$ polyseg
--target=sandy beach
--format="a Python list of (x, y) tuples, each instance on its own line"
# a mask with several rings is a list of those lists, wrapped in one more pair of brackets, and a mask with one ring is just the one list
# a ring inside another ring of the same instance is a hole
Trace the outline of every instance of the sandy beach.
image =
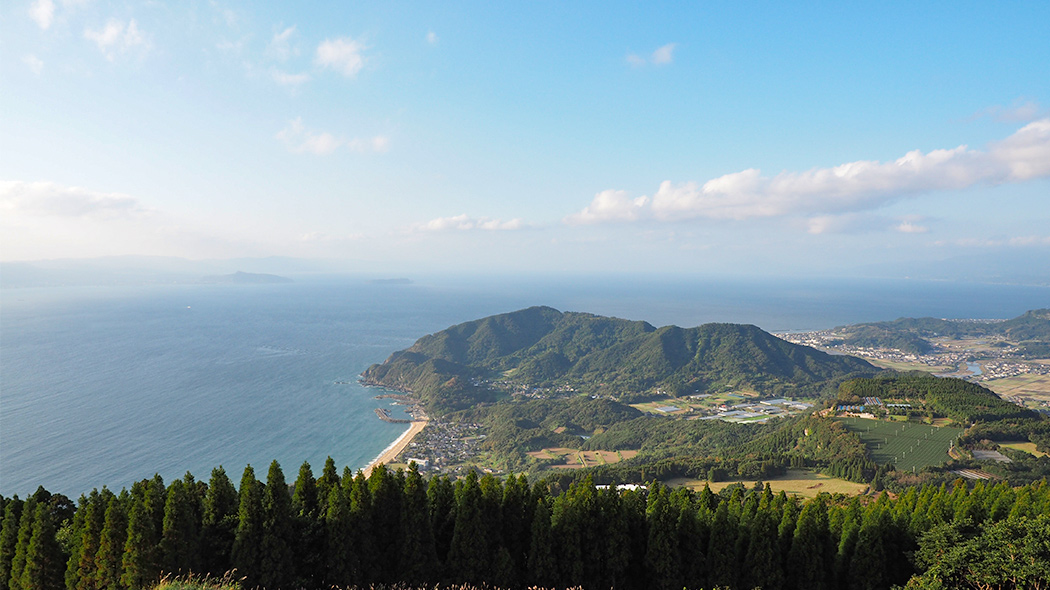
[(408, 430), (392, 443), (375, 459), (362, 471), (367, 478), (376, 465), (389, 463), (394, 461), (397, 456), (405, 449), (414, 438), (426, 425), (429, 421), (423, 420), (412, 421)]

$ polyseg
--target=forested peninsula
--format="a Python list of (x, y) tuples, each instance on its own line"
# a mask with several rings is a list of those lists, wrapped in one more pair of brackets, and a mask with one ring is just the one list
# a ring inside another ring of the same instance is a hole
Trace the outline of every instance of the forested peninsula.
[(776, 396), (832, 395), (843, 379), (873, 375), (880, 370), (865, 361), (850, 356), (832, 356), (812, 348), (789, 343), (751, 325), (709, 324), (693, 328), (670, 326), (657, 328), (648, 323), (575, 312), (561, 312), (549, 307), (534, 307), (467, 322), (419, 339), (411, 348), (395, 353), (383, 363), (369, 367), (362, 376), (365, 383), (414, 392), (434, 415), (508, 398), (512, 392), (538, 389), (602, 396), (624, 402), (647, 399), (662, 393), (681, 395), (740, 389), (758, 390)]

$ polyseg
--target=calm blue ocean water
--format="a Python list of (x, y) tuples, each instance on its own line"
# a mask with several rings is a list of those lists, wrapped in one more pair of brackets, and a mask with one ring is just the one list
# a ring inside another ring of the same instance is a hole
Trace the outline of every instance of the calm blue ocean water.
[(248, 462), (263, 474), (272, 458), (280, 461), (290, 481), (304, 459), (318, 471), (329, 454), (339, 466), (364, 467), (405, 429), (375, 419), (376, 391), (355, 384), (362, 369), (411, 344), (418, 337), (466, 320), (534, 305), (687, 326), (716, 321), (751, 323), (771, 331), (820, 329), (848, 323), (912, 316), (1009, 318), (1033, 308), (1050, 306), (1050, 288), (905, 281), (684, 281), (657, 277), (611, 278), (538, 278), (431, 278), (409, 285), (376, 285), (357, 278), (312, 278), (285, 285), (245, 286), (186, 285), (180, 286), (0, 289), (0, 493), (26, 495), (40, 485), (73, 496), (103, 485), (116, 489), (159, 472), (167, 481), (188, 471), (205, 480), (214, 466), (223, 465), (235, 481)]

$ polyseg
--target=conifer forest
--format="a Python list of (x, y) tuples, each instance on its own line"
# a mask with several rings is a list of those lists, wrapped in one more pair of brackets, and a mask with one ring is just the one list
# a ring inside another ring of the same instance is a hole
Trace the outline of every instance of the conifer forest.
[(117, 493), (104, 488), (74, 501), (41, 488), (27, 498), (2, 498), (3, 517), (0, 532), (0, 590), (132, 590), (152, 587), (163, 575), (234, 573), (242, 588), (332, 588), (466, 584), (505, 588), (728, 588), (873, 590), (895, 588), (1046, 588), (1050, 575), (1050, 486), (1044, 481), (1014, 488), (1005, 483), (965, 482), (909, 488), (901, 494), (858, 497), (823, 494), (808, 500), (770, 491), (769, 485), (732, 486), (715, 495), (707, 486), (699, 492), (654, 483), (634, 490), (595, 485), (589, 476), (568, 484), (515, 476), (502, 479), (471, 472), (456, 481), (446, 476), (423, 477), (415, 467), (394, 471), (380, 465), (367, 476), (344, 469), (341, 475), (330, 458), (318, 479), (306, 463), (291, 485), (275, 460), (262, 482), (249, 465), (236, 487), (222, 468), (214, 469), (207, 483), (189, 475), (166, 484), (158, 475)]

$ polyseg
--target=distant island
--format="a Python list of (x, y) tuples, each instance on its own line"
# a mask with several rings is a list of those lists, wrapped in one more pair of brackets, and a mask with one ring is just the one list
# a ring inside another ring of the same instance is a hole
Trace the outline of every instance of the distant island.
[(276, 284), (291, 283), (295, 281), (286, 277), (271, 274), (253, 273), (248, 273), (239, 271), (231, 274), (221, 275), (212, 275), (203, 277), (199, 282), (201, 284)]

